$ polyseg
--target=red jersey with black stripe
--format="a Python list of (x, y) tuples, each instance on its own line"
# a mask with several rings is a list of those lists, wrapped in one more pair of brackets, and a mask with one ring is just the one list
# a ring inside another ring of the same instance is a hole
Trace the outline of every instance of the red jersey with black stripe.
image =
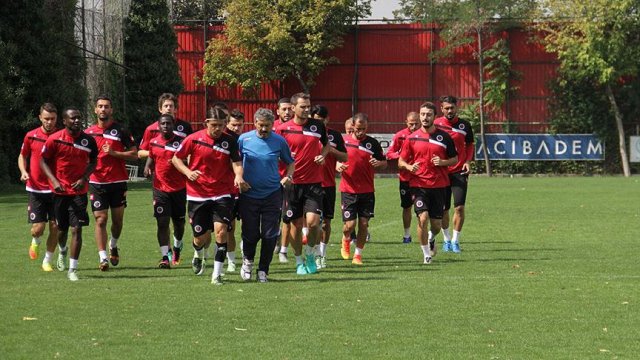
[(351, 135), (346, 135), (343, 137), (348, 156), (348, 160), (345, 164), (349, 166), (343, 171), (339, 189), (342, 192), (354, 194), (370, 193), (374, 192), (374, 168), (369, 162), (372, 157), (380, 161), (386, 160), (380, 143), (374, 138), (367, 135), (361, 140), (356, 139)]
[(408, 163), (412, 164), (419, 163), (419, 168), (417, 172), (412, 175), (409, 181), (410, 187), (427, 188), (443, 188), (449, 186), (450, 182), (447, 167), (434, 165), (431, 160), (435, 155), (443, 159), (448, 159), (457, 155), (454, 142), (447, 132), (438, 128), (431, 134), (425, 131), (421, 128), (414, 132), (406, 139), (400, 154), (400, 157)]
[(29, 175), (29, 178), (26, 183), (26, 190), (30, 192), (39, 193), (51, 193), (51, 191), (47, 177), (41, 169), (39, 164), (42, 152), (42, 149), (46, 141), (51, 134), (45, 132), (42, 127), (42, 126), (28, 132), (25, 136), (22, 144), (20, 153), (27, 162), (27, 167)]
[(84, 175), (88, 163), (98, 157), (98, 149), (95, 139), (81, 131), (75, 138), (70, 134), (68, 130), (64, 129), (49, 136), (42, 150), (42, 155), (53, 174), (58, 180), (65, 190), (63, 193), (55, 193), (66, 196), (87, 194), (89, 184), (85, 182), (84, 186), (78, 189), (74, 189), (70, 186), (77, 181)]
[[(157, 136), (161, 134), (158, 121), (155, 121), (146, 128), (139, 146), (139, 150), (149, 150), (151, 140)], [(191, 125), (188, 122), (178, 119), (175, 120), (173, 134), (181, 139), (185, 138), (193, 132)]]
[(441, 117), (434, 120), (436, 127), (445, 131), (450, 135), (454, 142), (458, 156), (458, 162), (455, 164), (449, 167), (449, 172), (454, 173), (462, 171), (462, 167), (466, 162), (474, 159), (475, 148), (474, 143), (475, 142), (474, 135), (471, 125), (468, 121), (460, 119), (456, 116), (451, 122), (445, 117)]
[(149, 143), (149, 156), (154, 162), (154, 166), (153, 187), (158, 190), (165, 192), (175, 192), (186, 188), (186, 177), (176, 169), (170, 161), (176, 153), (183, 139), (175, 135), (166, 140), (161, 134), (153, 138)]
[[(324, 187), (335, 187), (336, 185), (335, 174), (336, 176), (336, 166), (337, 160), (332, 154), (328, 154), (326, 158), (323, 167), (323, 180), (321, 186)], [(341, 152), (346, 152), (346, 150), (343, 137), (341, 133), (335, 130), (331, 129), (327, 129), (328, 144), (332, 147)]]
[[(406, 139), (411, 133), (408, 127), (396, 133), (393, 137), (392, 141), (387, 151), (386, 156), (387, 160), (396, 160), (399, 158), (402, 147)], [(411, 172), (403, 169), (399, 169), (398, 172), (399, 176), (399, 180), (405, 182), (409, 181), (411, 176)]]
[[(129, 131), (120, 124), (113, 120), (105, 129), (96, 124), (86, 129), (85, 132), (94, 138), (100, 150), (104, 144), (108, 143), (114, 151), (122, 152), (127, 150), (134, 146), (134, 141)], [(90, 183), (101, 184), (105, 184), (122, 182), (126, 182), (129, 177), (125, 160), (114, 157), (103, 151), (99, 151), (98, 159), (96, 167), (90, 178)]]
[(315, 162), (315, 157), (321, 154), (323, 146), (328, 143), (326, 129), (322, 121), (314, 119), (307, 119), (305, 123), (300, 125), (291, 120), (278, 126), (275, 132), (285, 138), (291, 150), (292, 155), (295, 161), (295, 169), (293, 179), (293, 184), (306, 184), (321, 183), (323, 180), (323, 172), (322, 165)]
[(208, 133), (207, 129), (203, 129), (188, 136), (184, 140), (176, 153), (176, 157), (184, 160), (189, 157), (188, 168), (193, 171), (198, 170), (202, 172), (196, 181), (187, 181), (187, 200), (204, 201), (232, 195), (235, 187), (234, 182), (235, 176), (230, 163), (241, 161), (237, 142), (233, 137), (223, 132), (218, 138), (212, 138)]

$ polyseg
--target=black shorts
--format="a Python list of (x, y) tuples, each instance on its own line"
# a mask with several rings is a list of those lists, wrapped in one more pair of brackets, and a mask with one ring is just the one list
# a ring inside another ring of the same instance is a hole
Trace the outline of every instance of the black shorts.
[(435, 219), (442, 219), (444, 212), (444, 207), (446, 191), (447, 188), (412, 188), (412, 191), (414, 199), (414, 212), (419, 216), (422, 212), (427, 211), (430, 218)]
[(375, 195), (373, 192), (369, 193), (358, 194), (344, 193), (341, 193), (341, 205), (343, 222), (354, 220), (358, 217), (369, 218), (374, 218), (375, 199)]
[(214, 222), (225, 223), (229, 228), (232, 218), (231, 214), (233, 207), (233, 198), (229, 197), (225, 197), (215, 200), (207, 200), (202, 202), (196, 201), (188, 201), (188, 211), (190, 222), (193, 232), (194, 238), (204, 234), (208, 231), (213, 230), (213, 226)]
[(120, 183), (98, 184), (90, 183), (89, 190), (89, 199), (91, 202), (92, 212), (106, 210), (110, 208), (118, 208), (127, 205), (126, 199), (127, 191), (127, 182), (118, 182)]
[(89, 225), (89, 219), (87, 211), (88, 200), (86, 194), (81, 195), (63, 196), (57, 195), (53, 196), (55, 217), (58, 228), (62, 231), (66, 231), (70, 227), (81, 227)]
[(163, 217), (170, 217), (175, 220), (182, 220), (185, 218), (186, 208), (186, 189), (179, 190), (174, 192), (166, 192), (153, 188), (153, 197), (154, 217), (158, 218)]
[(322, 215), (322, 205), (324, 193), (320, 183), (314, 183), (312, 184), (294, 184), (290, 192), (287, 207), (283, 219), (285, 222), (300, 218), (305, 214), (310, 212)]
[(283, 191), (282, 205), (282, 209), (284, 210), (282, 213), (282, 219), (283, 223), (288, 224), (289, 224), (291, 219), (286, 217), (286, 211), (288, 207), (289, 201), (289, 197), (291, 193), (293, 186), (291, 183), (290, 185), (282, 187)]
[(410, 208), (413, 204), (413, 198), (411, 189), (408, 181), (400, 181), (399, 187), (400, 199), (400, 203), (402, 208), (405, 209)]
[(450, 185), (447, 189), (445, 205), (444, 209), (448, 211), (451, 207), (451, 198), (453, 194), (453, 201), (454, 207), (461, 206), (465, 205), (466, 201), (468, 182), (468, 174), (454, 173), (449, 174)]
[(323, 187), (324, 194), (323, 201), (323, 211), (322, 215), (324, 219), (334, 219), (335, 210), (336, 190), (335, 186), (331, 187)]
[(42, 193), (28, 192), (29, 195), (27, 212), (28, 216), (28, 222), (33, 224), (34, 223), (41, 223), (55, 220), (53, 193)]
[(234, 199), (234, 203), (232, 211), (232, 219), (239, 220), (240, 220), (239, 203), (239, 195), (235, 195), (233, 201)]

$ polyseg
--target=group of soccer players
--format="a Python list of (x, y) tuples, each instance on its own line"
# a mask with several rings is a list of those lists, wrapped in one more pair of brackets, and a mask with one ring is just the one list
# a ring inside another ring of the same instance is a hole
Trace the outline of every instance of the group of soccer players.
[[(368, 238), (368, 225), (375, 207), (374, 170), (387, 167), (387, 160), (399, 159), (401, 203), (405, 230), (404, 243), (410, 242), (410, 209), (413, 204), (418, 220), (418, 232), (426, 263), (430, 263), (435, 251), (435, 237), (442, 227), (445, 238), (443, 251), (459, 252), (459, 238), (464, 220), (464, 207), (470, 162), (473, 158), (473, 134), (469, 123), (456, 117), (456, 98), (450, 96), (441, 98), (443, 117), (435, 120), (436, 108), (431, 102), (421, 105), (419, 113), (408, 113), (407, 128), (396, 134), (386, 157), (379, 142), (367, 134), (369, 120), (366, 114), (358, 113), (345, 123), (346, 135), (327, 127), (329, 122), (328, 109), (322, 105), (311, 106), (309, 94), (299, 93), (278, 102), (277, 121), (269, 109), (258, 109), (254, 116), (255, 130), (244, 133), (244, 114), (237, 110), (229, 111), (225, 104), (217, 103), (207, 111), (203, 129), (194, 133), (189, 123), (175, 118), (178, 102), (173, 94), (162, 94), (158, 101), (159, 118), (147, 127), (138, 148), (128, 130), (114, 120), (111, 99), (99, 96), (95, 103), (96, 124), (83, 130), (83, 116), (76, 107), (62, 110), (63, 130), (56, 131), (57, 110), (53, 104), (43, 103), (39, 116), (42, 125), (25, 136), (18, 164), (29, 195), (28, 213), (32, 238), (29, 253), (30, 259), (37, 259), (42, 235), (48, 221), (49, 230), (42, 270), (52, 272), (56, 245), (60, 251), (55, 266), (72, 281), (78, 281), (78, 261), (82, 244), (82, 228), (90, 223), (86, 207), (90, 201), (95, 223), (95, 236), (99, 257), (99, 270), (106, 271), (120, 262), (118, 242), (123, 226), (128, 175), (125, 160), (146, 159), (144, 175), (153, 178), (153, 208), (161, 257), (157, 267), (167, 269), (180, 264), (187, 213), (193, 234), (192, 270), (201, 276), (213, 256), (212, 284), (223, 284), (223, 263), (228, 260), (227, 273), (236, 271), (234, 230), (237, 219), (242, 222), (242, 265), (239, 273), (243, 280), (251, 279), (258, 240), (263, 240), (259, 266), (255, 275), (258, 282), (267, 282), (272, 254), (278, 253), (280, 262), (287, 262), (288, 245), (294, 249), (297, 275), (313, 274), (327, 265), (326, 256), (336, 198), (336, 172), (340, 173), (342, 228), (341, 255), (356, 265), (363, 265), (362, 253)], [(450, 199), (454, 195), (453, 237), (448, 232)], [(109, 208), (112, 217), (107, 250)], [(69, 228), (71, 232), (70, 254), (67, 245)], [(352, 256), (351, 243), (355, 234), (355, 249)]]

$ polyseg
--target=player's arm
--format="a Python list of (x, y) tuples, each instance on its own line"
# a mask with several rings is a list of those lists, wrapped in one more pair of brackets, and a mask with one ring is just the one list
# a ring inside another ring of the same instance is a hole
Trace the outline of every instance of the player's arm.
[(20, 179), (22, 182), (26, 182), (29, 178), (30, 177), (26, 167), (26, 160), (22, 153), (18, 155), (18, 166), (21, 174)]
[(141, 149), (137, 151), (137, 156), (139, 159), (143, 159), (148, 158), (149, 154), (149, 151), (147, 150), (143, 150)]
[(458, 160), (458, 156), (456, 155), (450, 158), (444, 159), (443, 159), (437, 156), (435, 156), (431, 159), (432, 163), (436, 166), (442, 166), (446, 167), (451, 166), (456, 164)]
[(40, 163), (39, 161), (40, 167), (47, 177), (51, 183), (53, 190), (57, 192), (64, 192), (64, 188), (61, 185), (59, 181), (55, 176), (50, 168), (46, 162), (44, 157), (40, 157)]
[(470, 174), (471, 172), (471, 161), (473, 161), (475, 153), (475, 143), (471, 142), (471, 143), (465, 143), (466, 160), (462, 167), (462, 173), (466, 174)]
[(374, 141), (374, 152), (369, 161), (370, 164), (376, 169), (383, 169), (387, 167), (387, 161), (385, 156), (384, 156), (382, 148), (380, 144), (376, 141)]
[(387, 160), (383, 159), (377, 159), (374, 157), (372, 157), (369, 162), (375, 169), (383, 169), (387, 167)]
[(83, 174), (80, 179), (79, 179), (70, 185), (74, 189), (80, 188), (84, 186), (86, 182), (88, 182), (89, 177), (94, 170), (95, 170), (97, 163), (97, 156), (95, 157), (90, 157), (86, 168)]
[(184, 175), (191, 181), (196, 181), (201, 174), (202, 173), (198, 170), (193, 171), (188, 168), (185, 162), (185, 159), (181, 159), (174, 155), (171, 161), (173, 165), (178, 171)]
[[(145, 164), (143, 173), (145, 177), (151, 177), (153, 173), (154, 160), (150, 157), (147, 157)], [(137, 153), (140, 153), (140, 151), (144, 151), (145, 150), (141, 150)]]
[[(108, 152), (112, 156), (124, 160), (134, 161), (138, 159), (138, 151), (136, 146), (134, 145), (130, 147), (124, 151), (116, 151), (107, 144), (103, 144), (103, 151)], [(148, 151), (147, 154), (148, 157)]]
[(399, 158), (401, 147), (398, 145), (400, 144), (397, 133), (395, 134), (389, 147), (387, 150), (386, 156), (387, 160), (394, 160)]
[(244, 180), (243, 175), (243, 169), (242, 162), (240, 161), (232, 161), (231, 163), (232, 169), (235, 175), (234, 184), (240, 191), (240, 192), (244, 192), (250, 189), (252, 187)]
[(398, 159), (398, 168), (401, 169), (414, 173), (419, 169), (419, 164), (417, 163), (412, 164), (410, 163), (401, 156)]
[(345, 146), (344, 141), (341, 136), (333, 140), (337, 143), (335, 148), (331, 146), (330, 147), (330, 153), (334, 156), (336, 160), (342, 162), (346, 162), (348, 159), (347, 151)]
[(286, 168), (286, 172), (285, 176), (281, 179), (281, 185), (286, 186), (292, 184), (294, 171), (295, 169), (295, 164), (296, 163), (292, 162), (288, 164)]

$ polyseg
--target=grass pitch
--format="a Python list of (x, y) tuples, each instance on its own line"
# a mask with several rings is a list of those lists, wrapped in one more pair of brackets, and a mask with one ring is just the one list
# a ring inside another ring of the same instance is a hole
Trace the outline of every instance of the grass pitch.
[(26, 253), (30, 239), (25, 211), (27, 196), (21, 187), (7, 188), (0, 196), (1, 227), (0, 300), (5, 311), (0, 318), (0, 359), (111, 359), (160, 358), (335, 359), (351, 358), (518, 359), (634, 359), (640, 355), (640, 265), (640, 186), (638, 178), (471, 178), (466, 222), (461, 239), (463, 254), (438, 253), (432, 265), (424, 265), (413, 227), (414, 243), (401, 244), (402, 228), (396, 179), (376, 179), (377, 207), (371, 230), (373, 239), (363, 252), (364, 267), (355, 267), (339, 257), (340, 219), (334, 220), (333, 246), (328, 248), (329, 268), (317, 275), (296, 277), (293, 263), (282, 265), (275, 259), (268, 284), (243, 283), (237, 274), (229, 274), (223, 287), (210, 285), (211, 268), (201, 277), (194, 276), (188, 263), (193, 250), (187, 248), (182, 266), (167, 271), (155, 268), (159, 259), (149, 185), (134, 184), (129, 192), (121, 249), (121, 264), (107, 273), (99, 272), (92, 224), (85, 228), (78, 283), (70, 283), (62, 272), (44, 273), (40, 268), (41, 259), (32, 262)]

